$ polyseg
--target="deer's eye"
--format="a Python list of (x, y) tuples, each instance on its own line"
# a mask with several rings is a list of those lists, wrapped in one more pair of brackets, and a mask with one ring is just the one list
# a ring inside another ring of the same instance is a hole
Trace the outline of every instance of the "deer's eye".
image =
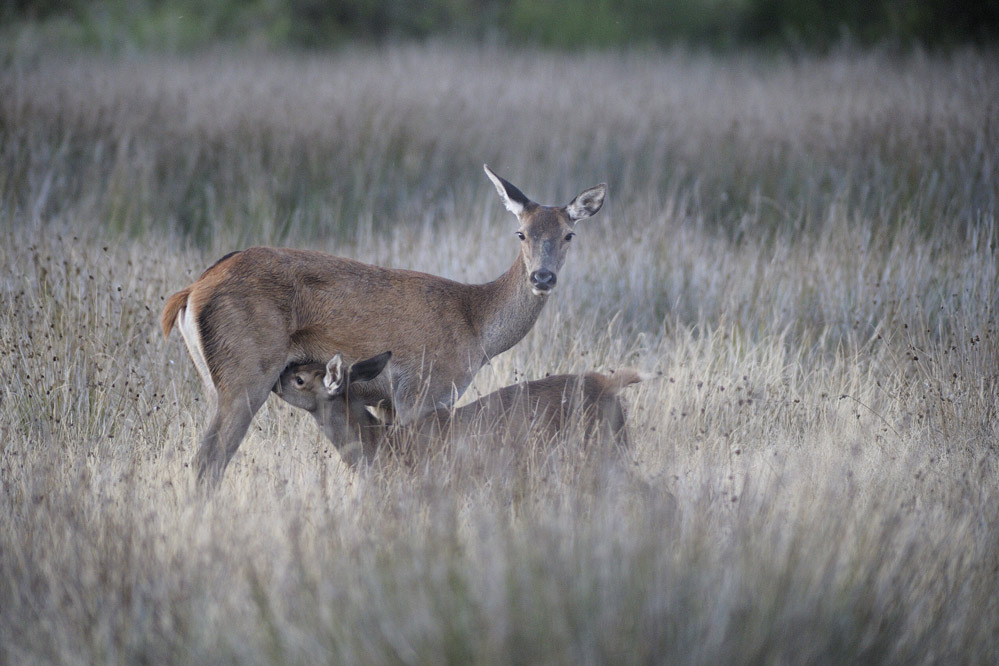
[(565, 242), (571, 241), (575, 234), (574, 232), (569, 232), (564, 238)]
[(520, 231), (517, 231), (516, 234), (519, 240), (523, 241), (527, 239), (524, 233)]

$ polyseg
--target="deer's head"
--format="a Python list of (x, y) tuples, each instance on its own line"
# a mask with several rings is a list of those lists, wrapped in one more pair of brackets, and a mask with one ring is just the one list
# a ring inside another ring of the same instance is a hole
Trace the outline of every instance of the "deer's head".
[(347, 396), (351, 384), (368, 381), (375, 378), (383, 371), (391, 357), (391, 352), (385, 352), (368, 359), (349, 364), (344, 362), (342, 355), (337, 353), (327, 364), (312, 362), (289, 365), (282, 373), (278, 381), (272, 390), (288, 403), (314, 413), (338, 397), (342, 399)]
[(347, 394), (351, 383), (369, 381), (374, 379), (381, 374), (391, 357), (391, 351), (387, 351), (370, 358), (347, 365), (339, 352), (326, 364), (322, 382), (326, 392), (331, 397)]
[(493, 172), (488, 166), (484, 165), (485, 172), (495, 186), (507, 209), (517, 217), (520, 225), (516, 233), (522, 244), (521, 254), (531, 289), (536, 296), (545, 296), (551, 293), (556, 285), (558, 272), (563, 266), (576, 223), (593, 215), (601, 209), (606, 193), (606, 184), (600, 184), (585, 190), (565, 206), (545, 206), (528, 199), (520, 190)]

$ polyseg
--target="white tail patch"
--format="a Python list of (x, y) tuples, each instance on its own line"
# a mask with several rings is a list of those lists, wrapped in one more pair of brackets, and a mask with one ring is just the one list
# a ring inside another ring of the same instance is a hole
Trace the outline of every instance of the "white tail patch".
[(607, 376), (608, 386), (616, 392), (630, 385), (655, 378), (657, 375), (633, 368), (625, 367), (613, 371)]
[(179, 330), (200, 377), (205, 387), (205, 392), (209, 399), (210, 407), (214, 410), (218, 397), (203, 349), (194, 314), (190, 306), (190, 297), (186, 305), (178, 311), (176, 325)]

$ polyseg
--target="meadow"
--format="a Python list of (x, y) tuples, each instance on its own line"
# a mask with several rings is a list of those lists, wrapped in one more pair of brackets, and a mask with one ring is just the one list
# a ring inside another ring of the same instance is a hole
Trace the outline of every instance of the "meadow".
[[(981, 664), (999, 660), (999, 257), (999, 73), (992, 53), (910, 54), (841, 51), (825, 56), (702, 55), (683, 51), (573, 54), (435, 44), (352, 49), (319, 56), (220, 51), (183, 56), (18, 53), (0, 67), (0, 524), (0, 663), (483, 664)], [(481, 370), (462, 402), (523, 378), (634, 366), (659, 376), (626, 390), (632, 451), (619, 458), (583, 450), (572, 437), (551, 447), (460, 448), (410, 470), (391, 465), (354, 471), (343, 466), (310, 417), (272, 397), (260, 412), (216, 494), (201, 497), (190, 466), (208, 415), (200, 383), (178, 335), (164, 341), (157, 322), (164, 299), (230, 250), (261, 243), (311, 248), (476, 283), (497, 278), (517, 254), (516, 225), (481, 170), (484, 162), (540, 202), (564, 204), (585, 187), (607, 181), (609, 198), (599, 215), (580, 224), (556, 292), (529, 336)]]

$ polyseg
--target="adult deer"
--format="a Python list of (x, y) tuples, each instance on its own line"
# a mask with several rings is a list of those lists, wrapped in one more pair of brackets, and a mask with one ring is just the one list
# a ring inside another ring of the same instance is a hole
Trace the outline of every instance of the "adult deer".
[(521, 191), (484, 166), (507, 209), (518, 218), (521, 248), (509, 271), (487, 284), (470, 285), (415, 271), (383, 268), (315, 251), (282, 248), (256, 247), (228, 254), (202, 274), (196, 282), (167, 299), (161, 319), (165, 337), (177, 325), (204, 384), (214, 413), (200, 443), (195, 465), (198, 480), (216, 485), (242, 440), (252, 418), (288, 364), (304, 360), (329, 359), (339, 350), (353, 358), (366, 358), (386, 349), (394, 353), (387, 371), (365, 385), (365, 399), (372, 403), (383, 400), (392, 405), (397, 423), (406, 424), (441, 406), (448, 406), (467, 388), (478, 369), (494, 356), (512, 347), (532, 328), (555, 285), (577, 223), (599, 212), (607, 192), (605, 183), (585, 190), (565, 206), (544, 206), (529, 200)]
[(504, 387), (458, 409), (442, 407), (404, 428), (387, 428), (367, 411), (362, 398), (363, 384), (378, 376), (391, 354), (385, 353), (348, 365), (338, 353), (327, 363), (292, 364), (285, 369), (273, 390), (286, 401), (311, 413), (347, 464), (353, 465), (362, 460), (372, 461), (385, 443), (426, 451), (442, 441), (496, 434), (511, 441), (522, 442), (533, 436), (549, 441), (575, 424), (580, 426), (583, 439), (615, 444), (622, 449), (629, 448), (624, 409), (619, 394), (626, 387), (652, 377), (632, 368), (623, 368), (611, 374), (556, 375)]

